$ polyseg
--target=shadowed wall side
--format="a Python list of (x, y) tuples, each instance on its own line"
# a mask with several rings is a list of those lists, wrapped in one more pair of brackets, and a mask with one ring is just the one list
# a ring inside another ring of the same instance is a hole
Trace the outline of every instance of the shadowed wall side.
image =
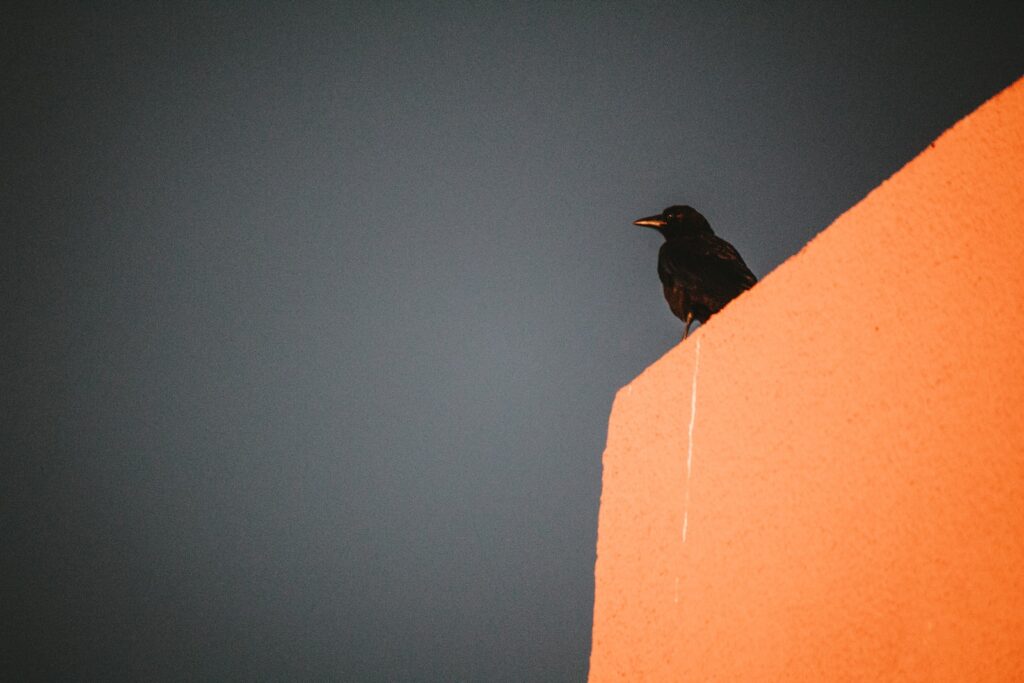
[(1009, 680), (1024, 676), (1024, 300), (1024, 83), (1020, 80), (952, 128), (787, 262), (619, 392), (610, 418), (600, 515), (590, 680)]

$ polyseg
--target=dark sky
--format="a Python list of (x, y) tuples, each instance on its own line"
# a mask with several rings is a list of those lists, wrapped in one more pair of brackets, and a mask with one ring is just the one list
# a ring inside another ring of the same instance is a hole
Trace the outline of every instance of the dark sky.
[(6, 7), (1, 20), (3, 292), (0, 662), (2, 679), (148, 680), (580, 681), (587, 672), (602, 451), (613, 393), (677, 342), (682, 328), (663, 302), (654, 266), (660, 237), (629, 223), (673, 203), (692, 203), (763, 277), (965, 114), (1024, 73), (1024, 3), (852, 3), (610, 3), (129, 3)]

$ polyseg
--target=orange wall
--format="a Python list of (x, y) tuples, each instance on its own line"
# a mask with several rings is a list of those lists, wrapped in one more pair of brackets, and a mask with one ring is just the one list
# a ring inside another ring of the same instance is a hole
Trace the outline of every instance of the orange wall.
[(968, 116), (778, 269), (617, 393), (609, 425), (599, 523), (591, 680), (726, 681), (1024, 681), (1024, 84), (1021, 80)]

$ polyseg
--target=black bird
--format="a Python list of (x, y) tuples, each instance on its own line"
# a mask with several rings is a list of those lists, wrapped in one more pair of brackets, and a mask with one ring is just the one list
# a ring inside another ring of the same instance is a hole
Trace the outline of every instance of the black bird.
[(705, 217), (692, 207), (677, 205), (666, 208), (661, 214), (633, 221), (635, 225), (656, 228), (666, 240), (659, 250), (658, 271), (665, 298), (672, 312), (686, 324), (683, 339), (687, 337), (689, 329), (694, 319), (704, 323), (733, 299), (756, 283), (757, 279), (746, 265), (737, 250), (729, 243), (716, 236)]

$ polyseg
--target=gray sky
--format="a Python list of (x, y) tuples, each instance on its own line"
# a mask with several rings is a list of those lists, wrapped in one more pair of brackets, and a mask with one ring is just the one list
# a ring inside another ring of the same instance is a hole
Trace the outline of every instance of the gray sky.
[(103, 3), (6, 10), (0, 26), (4, 253), (2, 394), (2, 603), (0, 659), (2, 677), (92, 680), (582, 680), (589, 652), (601, 455), (613, 393), (677, 342), (682, 328), (663, 302), (655, 270), (659, 236), (629, 223), (675, 202), (696, 205), (762, 277), (967, 113), (1024, 73), (1021, 3), (792, 3), (767, 10), (764, 3), (410, 3), (297, 3)]

